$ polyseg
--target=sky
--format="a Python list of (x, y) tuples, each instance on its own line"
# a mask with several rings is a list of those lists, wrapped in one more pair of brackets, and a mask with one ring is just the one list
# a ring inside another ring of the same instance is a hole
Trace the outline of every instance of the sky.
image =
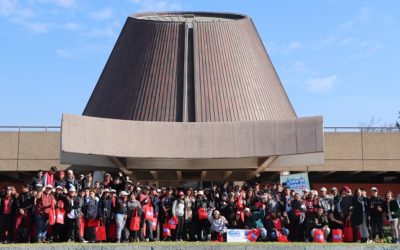
[(81, 114), (129, 14), (150, 11), (210, 11), (243, 13), (251, 16), (287, 93), (298, 116), (324, 115), (324, 126), (353, 126), (368, 125), (381, 126), (394, 124), (400, 110), (400, 85), (398, 74), (400, 70), (400, 1), (394, 0), (375, 1), (363, 0), (326, 0), (322, 1), (302, 0), (296, 1), (284, 0), (278, 1), (260, 0), (64, 0), (0, 0), (0, 126), (13, 125), (60, 125), (62, 113)]

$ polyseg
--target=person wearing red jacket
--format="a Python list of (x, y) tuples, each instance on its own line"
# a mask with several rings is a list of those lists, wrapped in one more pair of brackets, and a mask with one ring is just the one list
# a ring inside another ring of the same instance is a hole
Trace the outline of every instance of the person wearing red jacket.
[(52, 189), (53, 187), (49, 184), (47, 185), (46, 185), (43, 191), (39, 192), (38, 193), (36, 197), (35, 221), (37, 230), (37, 242), (41, 243), (45, 243), (48, 242), (46, 238), (47, 234), (48, 223), (49, 213), (52, 206), (54, 206), (55, 201), (54, 197), (52, 193)]

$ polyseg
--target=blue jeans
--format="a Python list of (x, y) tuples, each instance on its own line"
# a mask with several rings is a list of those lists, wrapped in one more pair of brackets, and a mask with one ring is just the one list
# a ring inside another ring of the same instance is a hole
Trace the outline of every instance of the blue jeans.
[(120, 241), (121, 239), (121, 235), (123, 230), (124, 230), (126, 222), (125, 215), (126, 214), (120, 214), (116, 213), (115, 215), (116, 227), (117, 232), (115, 233), (117, 234), (116, 237), (117, 241)]
[(267, 236), (267, 230), (264, 228), (258, 228), (260, 231), (260, 236), (261, 240), (265, 240)]
[(35, 220), (37, 231), (37, 240), (43, 240), (45, 239), (47, 234), (48, 220), (48, 215), (46, 214), (36, 214), (34, 218), (35, 218)]
[[(152, 229), (153, 225), (153, 221), (151, 220), (145, 220), (144, 223), (146, 223), (146, 236), (150, 239), (148, 240), (153, 240), (153, 231)], [(162, 232), (161, 233), (162, 235)]]

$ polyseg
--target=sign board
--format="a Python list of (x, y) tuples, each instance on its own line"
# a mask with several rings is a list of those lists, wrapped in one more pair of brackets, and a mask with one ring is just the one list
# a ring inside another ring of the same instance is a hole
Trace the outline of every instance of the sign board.
[(299, 174), (281, 175), (280, 178), (280, 182), (282, 183), (286, 183), (287, 186), (291, 189), (295, 190), (295, 192), (302, 194), (302, 192), (305, 188), (306, 189), (310, 190), (310, 186), (309, 182), (308, 173), (297, 173)]
[(249, 231), (252, 231), (248, 229), (228, 229), (227, 232), (227, 242), (249, 242), (248, 238), (247, 240), (247, 235)]

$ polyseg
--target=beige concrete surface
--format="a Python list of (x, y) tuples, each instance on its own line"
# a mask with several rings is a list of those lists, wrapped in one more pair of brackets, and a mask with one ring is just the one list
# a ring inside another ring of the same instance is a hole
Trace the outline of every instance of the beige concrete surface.
[[(149, 168), (164, 168), (170, 166), (169, 162), (165, 161), (164, 167), (162, 159), (185, 159), (189, 160), (208, 159), (225, 159), (256, 158), (279, 155), (296, 155), (300, 153), (303, 159), (308, 154), (323, 152), (323, 142), (317, 143), (317, 135), (316, 130), (322, 130), (322, 117), (314, 117), (277, 121), (251, 122), (219, 122), (185, 123), (148, 122), (120, 120), (71, 115), (64, 115), (62, 123), (61, 159), (62, 163), (69, 163), (76, 162), (76, 154), (95, 156), (108, 156), (129, 158), (127, 168), (137, 169), (138, 165), (132, 163), (137, 162), (142, 162), (148, 159), (158, 160), (156, 164), (148, 164)], [(323, 163), (323, 158), (319, 158), (319, 163), (309, 162), (310, 165)], [(186, 167), (179, 164), (175, 168)], [(233, 169), (238, 164), (230, 164)], [(139, 164), (144, 167), (147, 164)], [(209, 168), (205, 164), (204, 169)], [(218, 165), (212, 164), (213, 168)]]
[[(394, 132), (325, 132), (322, 138), (325, 146), (325, 164), (313, 165), (293, 166), (291, 156), (277, 160), (264, 171), (400, 171), (400, 133)], [(51, 165), (55, 165), (62, 169), (69, 167), (60, 163), (60, 132), (21, 132), (18, 142), (18, 132), (9, 132), (1, 131), (0, 136), (0, 171), (32, 171), (40, 169), (45, 169)], [(275, 131), (275, 125), (267, 122), (258, 122), (252, 125), (234, 125), (238, 133), (234, 145), (230, 150), (242, 157), (253, 152), (256, 156), (264, 152), (275, 152), (274, 139), (276, 135), (270, 131)], [(190, 127), (182, 129), (177, 143), (170, 147), (177, 147), (187, 155), (192, 151), (184, 147), (179, 147), (179, 144), (187, 144), (188, 137), (197, 136), (203, 140), (193, 144), (196, 152), (204, 157), (213, 153), (211, 146), (203, 147), (203, 145), (212, 142), (212, 134), (209, 134), (207, 129), (198, 124), (190, 124), (197, 129)], [(228, 170), (231, 168), (256, 169), (257, 161), (248, 159), (239, 161), (231, 166), (232, 162), (225, 162), (228, 164), (222, 164), (223, 160), (211, 161), (194, 160), (188, 165), (200, 170), (200, 164), (206, 164), (209, 169), (216, 169), (220, 163), (222, 169)], [(119, 147), (124, 144), (144, 140), (144, 126), (137, 126), (138, 134), (127, 134), (119, 137), (119, 142), (109, 142), (111, 147)], [(85, 157), (80, 159), (78, 154), (73, 157), (78, 161), (73, 163), (77, 164), (86, 160), (83, 165), (87, 165), (96, 160), (96, 165), (103, 167), (113, 165), (108, 158), (92, 155), (89, 159)], [(152, 166), (162, 159), (155, 159), (149, 164), (142, 160), (130, 159), (140, 166)], [(297, 134), (297, 140), (309, 140), (308, 133), (312, 137), (313, 131), (304, 129), (304, 134)], [(171, 160), (164, 169), (176, 168), (176, 160)], [(140, 153), (145, 151), (144, 147), (150, 147), (150, 144), (143, 144), (143, 147), (137, 147), (135, 152)], [(252, 137), (252, 132), (261, 135), (256, 137)], [(306, 124), (296, 124), (296, 127), (300, 127)], [(158, 142), (158, 137), (150, 137)], [(224, 147), (224, 143), (221, 143), (218, 147)], [(316, 137), (322, 137), (316, 132)], [(300, 161), (301, 157), (293, 160)], [(18, 155), (18, 145), (19, 143), (19, 158)]]

